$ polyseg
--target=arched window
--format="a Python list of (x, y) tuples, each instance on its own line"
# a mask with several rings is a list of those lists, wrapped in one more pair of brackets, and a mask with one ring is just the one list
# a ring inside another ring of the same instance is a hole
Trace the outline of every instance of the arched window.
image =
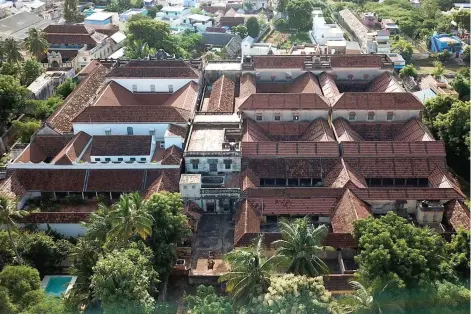
[(373, 121), (375, 117), (375, 113), (374, 111), (370, 111), (369, 113), (368, 111), (368, 121)]
[(349, 121), (355, 121), (356, 119), (356, 113), (354, 112), (350, 112), (349, 115)]

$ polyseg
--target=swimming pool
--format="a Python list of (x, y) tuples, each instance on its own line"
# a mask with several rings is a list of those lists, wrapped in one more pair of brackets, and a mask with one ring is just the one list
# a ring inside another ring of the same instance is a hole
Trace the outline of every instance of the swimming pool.
[(45, 290), (47, 294), (55, 296), (59, 296), (66, 295), (73, 286), (77, 278), (76, 276), (68, 276), (52, 275), (50, 276), (45, 276), (41, 283), (41, 287)]

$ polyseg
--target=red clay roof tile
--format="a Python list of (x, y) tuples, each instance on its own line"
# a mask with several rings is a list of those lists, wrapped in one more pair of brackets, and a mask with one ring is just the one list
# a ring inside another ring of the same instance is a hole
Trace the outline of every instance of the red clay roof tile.
[(463, 228), (465, 230), (470, 230), (470, 211), (468, 207), (462, 202), (457, 200), (452, 200), (444, 204), (445, 210), (445, 216), (449, 224), (457, 231), (459, 228)]
[(371, 215), (370, 209), (368, 205), (357, 197), (354, 193), (347, 189), (336, 205), (336, 207), (331, 216), (331, 221), (332, 231), (335, 233), (352, 233), (354, 229), (354, 222), (360, 219), (364, 219)]
[(347, 92), (349, 93), (344, 93), (332, 104), (333, 110), (347, 109), (350, 110), (424, 110), (424, 106), (413, 94), (405, 92), (385, 93), (359, 92)]
[(235, 88), (235, 84), (232, 80), (227, 77), (223, 75), (217, 80), (213, 83), (209, 100), (207, 111), (212, 112), (217, 112), (230, 113), (234, 112), (234, 102)]

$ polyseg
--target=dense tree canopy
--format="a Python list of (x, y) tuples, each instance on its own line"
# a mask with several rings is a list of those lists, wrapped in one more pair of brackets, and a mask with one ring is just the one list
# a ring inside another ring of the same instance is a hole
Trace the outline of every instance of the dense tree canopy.
[(31, 54), (35, 56), (36, 60), (40, 60), (41, 56), (47, 53), (49, 45), (45, 37), (45, 33), (42, 31), (38, 29), (34, 28), (30, 28), (28, 31), (28, 36), (26, 39), (26, 47)]
[(410, 64), (409, 64), (400, 70), (400, 77), (403, 78), (410, 77), (417, 78), (417, 71), (414, 65)]
[(452, 239), (450, 243), (447, 243), (446, 250), (449, 255), (449, 260), (453, 268), (461, 279), (469, 280), (470, 274), (470, 230), (459, 229), (456, 234), (452, 236)]
[(26, 98), (28, 94), (28, 90), (20, 84), (18, 80), (11, 76), (7, 75), (0, 75), (0, 103), (2, 104), (0, 107), (0, 127), (5, 125), (5, 123), (9, 121), (12, 115), (20, 112)]
[(232, 29), (233, 32), (238, 35), (243, 39), (246, 37), (247, 37), (248, 33), (247, 27), (244, 25), (236, 25), (238, 26), (234, 26)]
[(21, 72), (21, 81), (24, 86), (28, 86), (29, 85), (38, 77), (43, 73), (43, 68), (41, 63), (33, 59), (29, 59), (22, 63)]
[(435, 281), (450, 276), (451, 268), (446, 264), (445, 244), (444, 239), (429, 228), (416, 228), (406, 220), (391, 212), (378, 219), (372, 217), (358, 221), (355, 225), (354, 233), (361, 253), (355, 257), (360, 268), (356, 275), (364, 282), (370, 285), (378, 285), (395, 278), (402, 284), (409, 288)]
[(102, 303), (102, 307), (105, 314), (113, 313), (134, 313), (138, 314), (150, 313), (155, 305), (155, 301), (151, 294), (155, 292), (158, 281), (158, 276), (152, 266), (153, 256), (152, 251), (148, 248), (141, 245), (132, 244), (129, 248), (113, 251), (100, 258), (93, 269), (94, 273), (91, 278), (91, 282), (95, 295)]
[(13, 303), (19, 303), (27, 292), (40, 289), (40, 278), (38, 270), (35, 269), (28, 266), (6, 266), (0, 273), (0, 287), (3, 287), (7, 289), (9, 298)]
[(190, 314), (229, 314), (233, 313), (232, 309), (232, 305), (229, 298), (222, 296), (218, 296), (215, 291), (214, 287), (201, 285), (197, 287), (196, 295), (190, 295), (186, 296), (184, 300)]
[(174, 54), (177, 53), (177, 47), (175, 42), (172, 38), (170, 32), (169, 24), (160, 21), (149, 19), (141, 19), (143, 20), (132, 21), (128, 23), (128, 35), (127, 39), (129, 42), (134, 41), (139, 41), (143, 43), (147, 43), (149, 47), (157, 50), (162, 49), (168, 53)]
[(246, 26), (248, 35), (254, 38), (255, 38), (259, 35), (260, 31), (260, 24), (257, 18), (253, 16), (249, 18), (248, 18), (245, 25)]
[(56, 94), (64, 99), (71, 93), (76, 86), (76, 83), (70, 78), (68, 78), (62, 83), (58, 86), (57, 87), (55, 92)]
[(312, 28), (312, 14), (311, 16), (312, 9), (312, 2), (308, 0), (293, 0), (288, 2), (288, 4), (286, 7), (288, 15), (288, 19), (290, 27), (299, 31), (306, 31)]

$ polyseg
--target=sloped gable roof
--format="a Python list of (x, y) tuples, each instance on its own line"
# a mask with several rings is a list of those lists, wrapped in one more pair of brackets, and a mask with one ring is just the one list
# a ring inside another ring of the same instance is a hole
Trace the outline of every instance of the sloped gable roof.
[(308, 110), (317, 109), (328, 110), (330, 107), (327, 99), (320, 95), (313, 93), (257, 93), (250, 95), (244, 99), (242, 99), (238, 108), (239, 110), (251, 110), (264, 109), (271, 110), (275, 109), (284, 110)]
[(207, 111), (214, 112), (219, 112), (232, 113), (234, 110), (235, 83), (229, 78), (224, 75), (217, 79), (212, 86), (211, 93), (209, 98), (208, 109)]
[(331, 216), (331, 223), (332, 229), (334, 233), (352, 233), (354, 229), (354, 222), (368, 217), (372, 214), (368, 205), (357, 197), (353, 192), (347, 189), (342, 196), (338, 202), (336, 207)]
[(343, 188), (348, 186), (358, 188), (367, 188), (367, 184), (364, 177), (351, 167), (342, 159), (340, 164), (339, 164), (333, 169), (328, 173), (324, 179), (324, 184), (332, 188)]
[(411, 118), (411, 119), (407, 121), (394, 137), (394, 141), (435, 141), (434, 137), (428, 129), (422, 122), (415, 118)]
[(81, 131), (75, 135), (72, 139), (56, 156), (51, 162), (52, 164), (65, 165), (70, 165), (77, 160), (89, 142), (90, 142), (91, 136), (86, 133)]
[(369, 92), (405, 92), (405, 91), (400, 85), (389, 73), (385, 72), (382, 73), (382, 74), (372, 80), (369, 85), (366, 91)]
[(342, 109), (359, 110), (424, 110), (424, 106), (413, 94), (405, 92), (382, 93), (366, 92), (348, 92), (341, 94), (332, 106), (334, 110)]
[(349, 122), (344, 118), (338, 118), (333, 121), (333, 123), (334, 131), (338, 142), (353, 141), (364, 141), (360, 134), (359, 134), (354, 130), (351, 127)]
[(335, 141), (335, 137), (333, 132), (330, 126), (326, 120), (322, 118), (317, 118), (312, 122), (299, 139), (301, 141), (326, 142), (324, 141)]
[(462, 202), (458, 200), (452, 200), (444, 204), (445, 210), (445, 216), (450, 224), (456, 231), (460, 228), (463, 228), (465, 230), (470, 230), (470, 211), (468, 207)]

